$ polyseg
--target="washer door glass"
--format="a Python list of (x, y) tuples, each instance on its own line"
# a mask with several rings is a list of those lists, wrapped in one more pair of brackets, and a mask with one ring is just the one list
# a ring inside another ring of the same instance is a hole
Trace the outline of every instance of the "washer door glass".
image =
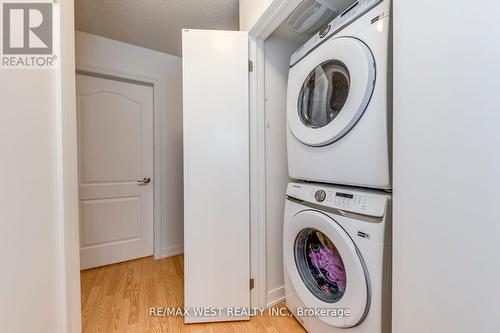
[[(287, 287), (290, 292), (295, 293), (305, 308), (350, 309), (349, 317), (321, 316), (317, 318), (331, 326), (342, 328), (352, 327), (360, 323), (365, 317), (368, 312), (370, 301), (370, 292), (367, 268), (355, 243), (349, 235), (332, 216), (306, 208), (299, 212), (290, 219), (285, 221), (283, 232), (284, 251), (283, 251), (285, 271), (289, 278), (285, 280), (289, 283)], [(348, 223), (349, 219), (339, 216), (344, 222)], [(288, 206), (289, 210), (295, 206)], [(292, 201), (286, 204), (291, 205)]]
[(337, 117), (342, 110), (349, 94), (350, 81), (349, 72), (345, 64), (337, 60), (330, 60), (319, 65), (308, 75), (301, 89), (298, 101), (298, 108), (299, 116), (303, 124), (311, 128), (320, 128), (327, 125)]
[(295, 262), (300, 276), (305, 285), (312, 294), (319, 299), (327, 303), (337, 303), (342, 297), (346, 289), (347, 278), (344, 263), (339, 252), (331, 240), (322, 232), (312, 228), (308, 228), (301, 231), (297, 236), (295, 242)]

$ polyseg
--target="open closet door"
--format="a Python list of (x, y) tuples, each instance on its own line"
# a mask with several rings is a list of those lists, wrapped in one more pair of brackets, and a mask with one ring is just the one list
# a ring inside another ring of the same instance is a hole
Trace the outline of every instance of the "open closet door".
[[(183, 85), (184, 173), (184, 264), (185, 307), (189, 308), (189, 315), (185, 316), (185, 323), (240, 320), (249, 319), (248, 315), (239, 316), (230, 310), (234, 308), (250, 308), (249, 274), (250, 266), (249, 241), (249, 131), (248, 96), (248, 37), (246, 32), (197, 30), (185, 29), (182, 35)], [(199, 310), (206, 310), (211, 312), (200, 315)]]

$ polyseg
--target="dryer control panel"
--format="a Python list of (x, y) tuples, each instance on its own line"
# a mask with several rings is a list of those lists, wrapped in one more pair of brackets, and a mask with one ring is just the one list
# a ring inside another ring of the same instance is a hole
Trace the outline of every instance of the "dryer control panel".
[(383, 217), (385, 213), (389, 196), (388, 194), (377, 194), (367, 190), (360, 190), (341, 187), (303, 183), (289, 183), (287, 191), (287, 195), (293, 198), (307, 202), (359, 214), (376, 217)]
[(360, 0), (356, 1), (317, 33), (303, 45), (291, 56), (290, 68), (298, 62), (314, 49), (355, 20), (383, 1), (381, 0)]

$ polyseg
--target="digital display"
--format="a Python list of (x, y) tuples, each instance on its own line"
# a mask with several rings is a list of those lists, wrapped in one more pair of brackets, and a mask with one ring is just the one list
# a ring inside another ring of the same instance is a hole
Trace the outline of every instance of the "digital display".
[(352, 199), (354, 198), (354, 195), (350, 194), (342, 193), (337, 192), (336, 195), (336, 197), (340, 197)]

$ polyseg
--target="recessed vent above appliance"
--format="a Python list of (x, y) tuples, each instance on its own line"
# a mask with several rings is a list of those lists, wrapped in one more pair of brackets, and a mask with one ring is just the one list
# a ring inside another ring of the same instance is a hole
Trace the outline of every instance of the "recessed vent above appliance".
[(287, 24), (290, 29), (304, 35), (311, 36), (318, 32), (322, 27), (333, 19), (356, 1), (350, 0), (304, 0), (292, 13), (287, 20)]

